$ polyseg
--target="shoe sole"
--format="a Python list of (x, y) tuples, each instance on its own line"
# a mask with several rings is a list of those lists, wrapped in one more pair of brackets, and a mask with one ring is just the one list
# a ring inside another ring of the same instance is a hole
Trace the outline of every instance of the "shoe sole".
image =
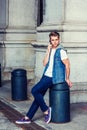
[(48, 124), (50, 122), (51, 118), (51, 107), (49, 108), (50, 114), (49, 120), (46, 122)]
[(28, 124), (32, 122), (17, 122), (17, 121), (14, 123), (19, 124)]

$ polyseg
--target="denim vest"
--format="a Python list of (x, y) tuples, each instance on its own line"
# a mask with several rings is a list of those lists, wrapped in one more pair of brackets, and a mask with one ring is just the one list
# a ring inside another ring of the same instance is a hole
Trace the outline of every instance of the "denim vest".
[[(62, 61), (61, 59), (60, 52), (61, 49), (64, 49), (62, 45), (59, 45), (57, 49), (56, 50), (54, 57), (53, 69), (52, 74), (52, 78), (53, 84), (61, 83), (65, 81), (65, 66)], [(45, 73), (49, 65), (49, 62), (48, 62), (45, 68), (44, 73)], [(50, 61), (50, 56), (49, 59)]]

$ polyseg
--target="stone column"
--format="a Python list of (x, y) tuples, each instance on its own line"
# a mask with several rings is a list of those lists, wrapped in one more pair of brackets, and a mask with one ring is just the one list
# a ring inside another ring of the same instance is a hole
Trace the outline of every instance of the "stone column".
[[(64, 20), (64, 0), (56, 0), (52, 1), (48, 0), (43, 0), (43, 21), (41, 25), (41, 27), (40, 25), (37, 29), (37, 40), (40, 41), (47, 41), (49, 32), (52, 30), (61, 30), (62, 28), (61, 26)], [(44, 33), (41, 33), (42, 32)]]
[[(37, 38), (38, 50), (36, 50), (36, 61), (38, 61), (36, 65), (36, 67), (38, 67), (40, 62), (41, 62), (41, 59), (38, 59), (38, 57), (40, 53), (43, 55), (45, 54), (45, 51), (43, 51), (43, 46), (45, 50), (46, 45), (47, 46), (49, 38), (48, 35), (50, 31), (55, 30), (59, 32), (61, 36), (61, 41), (64, 46), (67, 50), (68, 55), (70, 60), (71, 68), (71, 73), (70, 78), (73, 83), (73, 87), (71, 89), (71, 102), (78, 102), (87, 101), (86, 99), (87, 99), (86, 93), (87, 93), (86, 89), (87, 83), (87, 19), (86, 15), (87, 9), (87, 1), (77, 0), (56, 0), (52, 1), (48, 0), (45, 0), (44, 6), (43, 17), (43, 22), (37, 29)], [(36, 71), (36, 76), (37, 78), (39, 74)], [(42, 45), (42, 49), (41, 51), (41, 47)], [(37, 68), (36, 69), (37, 71)]]
[(87, 25), (86, 27), (87, 21), (86, 13), (87, 9), (87, 3), (86, 1), (76, 0), (66, 0), (65, 5), (65, 13), (66, 11), (65, 15), (63, 27), (64, 32), (63, 35), (62, 40), (65, 42), (72, 42), (76, 43), (74, 42), (81, 44), (79, 43), (84, 43), (82, 42), (86, 43), (87, 39), (86, 35)]
[[(87, 81), (86, 76), (87, 78), (87, 69), (86, 65), (87, 61), (87, 35), (86, 37), (87, 33), (86, 34), (87, 30), (87, 25), (86, 27), (87, 21), (86, 13), (87, 11), (87, 3), (86, 1), (76, 0), (67, 0), (65, 3), (65, 13), (66, 11), (65, 15), (63, 27), (62, 38), (62, 42), (65, 44), (63, 45), (67, 47), (70, 49), (68, 49), (72, 64), (71, 62), (71, 65), (72, 69), (71, 73), (71, 77), (73, 82), (85, 82)], [(79, 67), (78, 64), (78, 63), (80, 63)], [(74, 69), (75, 68), (77, 69)]]
[[(45, 47), (48, 43), (49, 38), (48, 35), (50, 31), (55, 30), (59, 32), (61, 36), (61, 41), (68, 50), (71, 59), (72, 65), (71, 63), (72, 69), (72, 73), (71, 77), (73, 82), (86, 82), (87, 72), (87, 71), (82, 70), (82, 68), (86, 68), (84, 69), (87, 70), (87, 68), (85, 65), (87, 62), (86, 58), (87, 56), (86, 50), (87, 50), (87, 30), (87, 25), (86, 27), (87, 19), (86, 15), (87, 9), (87, 5), (86, 1), (78, 0), (65, 0), (67, 1), (61, 0), (62, 1), (58, 0), (51, 1), (49, 0), (45, 0), (44, 6), (43, 19), (43, 23), (37, 29), (37, 44), (41, 45), (45, 45)], [(83, 59), (83, 56), (85, 60), (82, 60), (79, 67), (77, 67), (76, 63), (80, 62), (80, 60), (81, 59)], [(74, 71), (75, 65), (77, 68), (77, 73), (74, 72), (75, 70)], [(74, 62), (74, 57), (75, 53), (76, 55), (75, 57), (77, 62)], [(84, 56), (83, 54), (84, 52)], [(80, 57), (80, 59), (78, 58)], [(80, 72), (81, 70), (81, 74)], [(84, 74), (84, 78), (83, 76)]]
[(9, 40), (27, 40), (31, 41), (32, 40), (36, 40), (36, 34), (37, 18), (37, 1), (33, 0), (9, 0), (9, 9), (8, 7), (9, 13), (9, 23), (8, 27), (6, 31), (7, 32), (6, 39)]
[[(7, 8), (8, 4), (8, 0), (0, 0), (0, 61), (1, 67), (1, 71), (2, 73), (5, 63), (5, 59), (4, 61), (5, 57), (4, 59), (5, 55), (5, 53), (4, 42), (3, 42), (5, 39), (5, 30), (8, 24), (8, 20), (7, 15), (8, 17), (7, 11), (8, 13)], [(2, 78), (2, 74), (1, 72), (1, 76)]]
[(52, 25), (53, 23), (53, 25), (62, 23), (63, 22), (64, 8), (64, 0), (60, 0), (62, 1), (58, 0), (53, 1), (47, 0), (43, 0), (43, 23), (41, 24), (48, 25)]
[[(50, 31), (55, 30), (59, 31), (60, 33), (63, 34), (62, 37), (62, 41), (65, 42), (66, 42), (68, 39), (70, 43), (73, 39), (73, 42), (77, 41), (81, 43), (81, 41), (83, 42), (87, 41), (86, 35), (85, 31), (87, 30), (86, 22), (87, 24), (87, 19), (86, 15), (87, 7), (86, 1), (76, 0), (77, 1), (73, 0), (56, 0), (52, 1), (48, 0), (43, 0), (43, 21), (41, 25), (37, 28), (37, 40), (40, 41), (47, 41), (47, 36)], [(73, 38), (73, 35), (69, 32), (72, 32), (72, 34), (75, 34)], [(60, 32), (64, 32), (65, 33), (62, 33)], [(68, 36), (68, 37), (66, 36), (67, 34)], [(80, 37), (78, 36), (80, 35)], [(42, 32), (44, 33), (41, 33)], [(79, 32), (79, 35), (78, 34)]]
[[(10, 79), (11, 75), (11, 71), (14, 69), (19, 68), (23, 68), (27, 70), (28, 79), (30, 79), (34, 78), (34, 51), (31, 45), (32, 40), (33, 41), (36, 41), (36, 36), (37, 18), (37, 7), (38, 1), (34, 0), (6, 0), (7, 11), (6, 10), (7, 14), (6, 16), (8, 16), (7, 23), (7, 25), (5, 29), (4, 39), (1, 39), (5, 46), (4, 66), (3, 75), (3, 79), (6, 80)], [(4, 1), (6, 1), (5, 0), (1, 0)]]

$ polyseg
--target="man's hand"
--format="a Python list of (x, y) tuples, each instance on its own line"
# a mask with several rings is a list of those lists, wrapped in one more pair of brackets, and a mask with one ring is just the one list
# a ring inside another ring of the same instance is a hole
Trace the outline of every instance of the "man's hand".
[(48, 53), (50, 53), (51, 47), (52, 49), (52, 45), (50, 43), (47, 48)]
[(52, 46), (50, 43), (47, 48), (46, 54), (43, 60), (43, 64), (45, 67), (48, 62), (50, 53)]
[(72, 82), (68, 79), (66, 79), (66, 81), (70, 88), (71, 86), (72, 88)]

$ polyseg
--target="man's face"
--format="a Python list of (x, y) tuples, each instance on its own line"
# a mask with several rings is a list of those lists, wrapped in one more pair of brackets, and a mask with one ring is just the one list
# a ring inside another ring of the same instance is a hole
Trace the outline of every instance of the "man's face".
[(57, 37), (59, 36), (51, 36), (50, 39), (51, 45), (52, 43), (52, 48), (56, 48), (58, 45), (60, 41), (61, 40)]

